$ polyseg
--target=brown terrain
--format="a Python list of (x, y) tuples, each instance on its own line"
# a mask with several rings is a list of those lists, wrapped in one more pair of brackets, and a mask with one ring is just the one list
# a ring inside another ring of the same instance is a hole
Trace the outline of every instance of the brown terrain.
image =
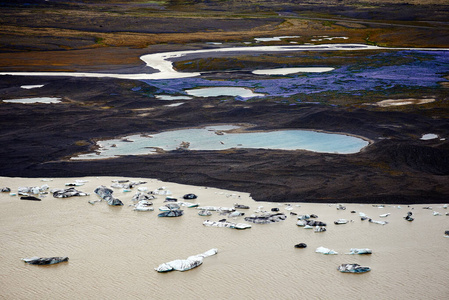
[[(339, 95), (316, 100), (320, 103), (291, 106), (270, 101), (221, 101), (224, 97), (204, 100), (194, 99), (178, 108), (165, 109), (166, 102), (154, 98), (154, 88), (142, 82), (129, 80), (50, 77), (0, 76), (0, 99), (47, 96), (62, 97), (63, 103), (59, 105), (28, 105), (0, 103), (0, 175), (30, 177), (135, 176), (249, 192), (255, 200), (286, 201), (293, 202), (442, 203), (447, 202), (449, 194), (449, 141), (438, 139), (424, 141), (419, 139), (423, 133), (434, 133), (444, 137), (449, 133), (447, 84), (431, 91), (403, 91), (403, 99), (433, 95), (437, 101), (423, 105), (386, 108), (362, 105), (354, 99), (344, 99)], [(297, 42), (306, 42), (318, 35), (350, 37), (344, 42), (399, 47), (426, 47), (449, 48), (449, 5), (441, 1), (309, 1), (299, 4), (293, 1), (34, 1), (0, 1), (0, 71), (86, 71), (131, 72), (145, 69), (139, 58), (142, 54), (209, 47), (206, 42), (222, 42), (227, 47), (251, 40), (255, 37), (300, 36)], [(128, 156), (115, 159), (91, 161), (69, 161), (69, 157), (77, 153), (90, 151), (97, 140), (135, 133), (147, 133), (219, 123), (252, 123), (259, 129), (311, 129), (360, 135), (376, 141), (360, 153), (349, 155), (323, 154), (304, 151), (285, 151), (232, 149), (224, 151), (176, 151), (144, 156)], [(202, 58), (198, 56), (200, 69), (220, 70), (223, 60), (208, 61), (201, 66)], [(20, 84), (46, 84), (40, 89), (24, 90)], [(364, 95), (363, 102), (382, 100), (381, 95)], [(223, 79), (230, 74), (215, 73), (207, 75)], [(241, 58), (246, 64), (262, 62), (257, 60), (249, 63), (247, 58)], [(232, 76), (249, 76), (243, 71)], [(175, 67), (183, 69), (181, 60)]]

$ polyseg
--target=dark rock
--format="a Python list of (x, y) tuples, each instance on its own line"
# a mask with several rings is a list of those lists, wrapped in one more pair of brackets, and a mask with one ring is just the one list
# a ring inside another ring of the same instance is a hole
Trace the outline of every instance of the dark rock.
[(196, 199), (197, 197), (197, 195), (193, 194), (189, 193), (191, 194), (187, 194), (183, 196), (183, 199), (190, 200)]
[(21, 199), (19, 200), (27, 200), (36, 201), (40, 201), (42, 200), (38, 198), (33, 196), (23, 196), (19, 198)]

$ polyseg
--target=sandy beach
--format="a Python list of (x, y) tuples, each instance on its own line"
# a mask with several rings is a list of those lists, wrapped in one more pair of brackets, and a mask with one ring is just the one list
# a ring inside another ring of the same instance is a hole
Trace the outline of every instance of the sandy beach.
[[(286, 220), (270, 224), (255, 224), (244, 221), (244, 217), (232, 218), (214, 213), (210, 217), (199, 216), (197, 208), (184, 208), (184, 215), (176, 218), (158, 218), (158, 208), (164, 204), (165, 195), (157, 195), (153, 201), (154, 211), (140, 212), (133, 210), (131, 198), (138, 191), (136, 186), (129, 193), (115, 188), (113, 196), (124, 202), (123, 206), (113, 207), (104, 202), (87, 203), (100, 199), (93, 191), (101, 184), (110, 187), (113, 179), (125, 179), (120, 177), (55, 178), (45, 181), (40, 178), (22, 178), (0, 177), (1, 187), (9, 187), (14, 194), (22, 186), (33, 187), (48, 184), (50, 189), (62, 188), (78, 179), (88, 181), (75, 189), (91, 195), (59, 199), (49, 194), (40, 201), (27, 201), (6, 193), (0, 194), (2, 236), (0, 256), (2, 263), (0, 269), (2, 297), (8, 299), (162, 299), (172, 298), (197, 299), (297, 299), (302, 296), (317, 299), (400, 299), (405, 297), (413, 299), (443, 299), (449, 292), (447, 281), (449, 270), (444, 260), (449, 253), (444, 231), (449, 229), (448, 211), (442, 204), (400, 205), (343, 204), (346, 210), (337, 210), (336, 204), (254, 202), (250, 194), (213, 188), (175, 184), (151, 179), (127, 178), (132, 181), (146, 181), (139, 186), (153, 191), (163, 187), (181, 202), (184, 194), (193, 193), (199, 198), (187, 201), (204, 206), (217, 206), (230, 207), (237, 203), (250, 206), (249, 210), (240, 210), (248, 217), (261, 206), (268, 211), (275, 207), (288, 216)], [(162, 263), (205, 252), (212, 248), (218, 248), (218, 254), (204, 259), (202, 266), (185, 272), (158, 273), (153, 269)], [(297, 226), (297, 217), (289, 212), (300, 214), (317, 214), (319, 220), (327, 223), (327, 231), (319, 233)], [(68, 262), (47, 266), (28, 265), (20, 259), (33, 256), (69, 256)], [(240, 230), (202, 226), (205, 219), (216, 221), (224, 218), (230, 221), (251, 224), (251, 229)], [(344, 274), (336, 270), (341, 263), (356, 263), (371, 267), (371, 271), (363, 274)], [(350, 248), (370, 248), (374, 252), (370, 255), (348, 255)], [(375, 220), (387, 221), (386, 226), (360, 220), (360, 211)], [(314, 251), (321, 246), (337, 251), (338, 255), (323, 255)], [(403, 219), (409, 210), (413, 212), (414, 222), (408, 222)], [(334, 221), (343, 218), (352, 221), (347, 224), (335, 225)], [(301, 242), (308, 244), (306, 249), (298, 249), (293, 246)], [(382, 219), (380, 215), (390, 213)], [(435, 217), (434, 212), (442, 214)]]

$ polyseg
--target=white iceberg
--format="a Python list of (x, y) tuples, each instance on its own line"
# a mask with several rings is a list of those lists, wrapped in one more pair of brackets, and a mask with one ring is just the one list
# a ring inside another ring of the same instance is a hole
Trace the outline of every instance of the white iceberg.
[(200, 254), (192, 256), (191, 256), (184, 260), (180, 259), (175, 260), (159, 265), (155, 270), (159, 272), (167, 272), (175, 270), (180, 271), (186, 271), (194, 268), (197, 267), (203, 263), (203, 259), (210, 256), (215, 255), (218, 251), (218, 249), (214, 248)]
[(321, 246), (317, 248), (315, 252), (318, 253), (326, 254), (327, 255), (335, 255), (339, 253), (335, 251)]
[(351, 248), (349, 253), (347, 254), (372, 254), (372, 250), (367, 248)]
[(224, 227), (228, 228), (237, 229), (241, 230), (251, 228), (251, 225), (243, 223), (236, 223), (224, 221), (213, 221), (207, 220), (203, 222), (204, 227), (205, 226), (218, 227)]

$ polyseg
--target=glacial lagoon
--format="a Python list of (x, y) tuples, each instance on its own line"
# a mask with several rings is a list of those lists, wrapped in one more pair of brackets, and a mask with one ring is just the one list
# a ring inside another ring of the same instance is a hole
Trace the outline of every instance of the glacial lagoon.
[(224, 150), (234, 148), (268, 149), (279, 150), (304, 150), (324, 153), (347, 154), (357, 153), (369, 145), (369, 141), (358, 137), (341, 134), (329, 133), (305, 130), (247, 131), (236, 125), (221, 125), (168, 131), (150, 135), (132, 135), (115, 139), (97, 141), (98, 150), (93, 153), (84, 154), (71, 158), (85, 160), (111, 158), (126, 155), (136, 155), (157, 154), (158, 150), (171, 151), (181, 148), (185, 150), (194, 151), (206, 150), (211, 151)]

